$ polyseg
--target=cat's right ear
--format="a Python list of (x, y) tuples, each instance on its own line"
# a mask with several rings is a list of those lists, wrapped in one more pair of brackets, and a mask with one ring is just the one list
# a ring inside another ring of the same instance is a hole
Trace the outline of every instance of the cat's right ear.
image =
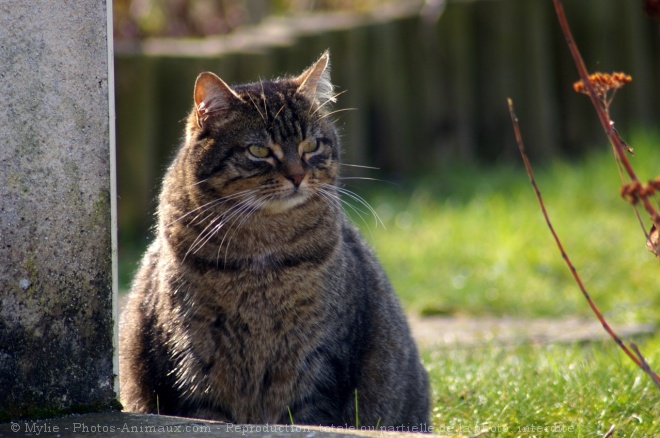
[(194, 90), (194, 97), (197, 119), (197, 123), (200, 128), (212, 113), (226, 109), (230, 106), (232, 101), (243, 101), (234, 90), (215, 74), (211, 72), (203, 72), (196, 79)]

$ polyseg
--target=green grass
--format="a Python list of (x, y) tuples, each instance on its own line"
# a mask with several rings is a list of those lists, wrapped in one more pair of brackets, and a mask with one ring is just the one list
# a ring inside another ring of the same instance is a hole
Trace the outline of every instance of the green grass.
[[(363, 195), (379, 214), (385, 228), (366, 215), (350, 214), (376, 250), (406, 308), (424, 314), (509, 315), (531, 317), (593, 316), (562, 259), (547, 228), (523, 167), (451, 167), (403, 187), (367, 182), (352, 184), (349, 188)], [(621, 351), (613, 341), (583, 345), (520, 346), (509, 349), (486, 346), (480, 349), (458, 347), (424, 352), (424, 361), (430, 373), (434, 397), (433, 424), (437, 433), (472, 435), (487, 427), (492, 432), (485, 436), (603, 436), (614, 423), (619, 437), (660, 436), (660, 390)], [(619, 197), (620, 176), (609, 148), (577, 162), (557, 162), (535, 168), (536, 177), (553, 224), (592, 297), (611, 322), (660, 322), (659, 262), (645, 247), (645, 239), (632, 208)], [(639, 135), (629, 139), (637, 153), (631, 160), (640, 179), (647, 180), (660, 174), (660, 137)], [(656, 335), (643, 339), (640, 346), (653, 369), (660, 370), (660, 336)], [(367, 184), (379, 186), (366, 191)]]
[[(365, 192), (368, 183), (352, 184), (349, 188), (362, 194), (378, 213), (384, 224), (384, 228), (365, 214), (363, 220), (353, 213), (353, 218), (377, 252), (405, 306), (419, 313), (535, 316), (590, 315), (590, 311), (565, 265), (544, 221), (532, 188), (522, 167), (457, 168), (439, 172), (435, 175), (425, 177), (406, 188), (376, 182), (378, 189)], [(575, 163), (557, 162), (545, 167), (537, 166), (537, 179), (553, 224), (589, 291), (611, 318), (626, 320), (657, 320), (660, 308), (657, 280), (660, 266), (657, 260), (645, 247), (645, 239), (632, 208), (619, 197), (620, 179), (611, 152), (607, 150)], [(660, 139), (639, 136), (630, 140), (637, 150), (633, 163), (640, 178), (648, 179), (660, 174)]]
[[(647, 376), (618, 351), (613, 342), (584, 345), (523, 346), (512, 349), (485, 348), (480, 350), (467, 350), (455, 349), (426, 352), (424, 360), (429, 370), (434, 402), (432, 419), (436, 433), (472, 435), (486, 428), (497, 432), (485, 436), (553, 436), (602, 437), (612, 424), (616, 426), (616, 437), (647, 437), (660, 435), (660, 392)], [(641, 345), (644, 350), (657, 353), (660, 343), (657, 338)], [(551, 433), (554, 426), (565, 433)], [(538, 427), (551, 429), (539, 431)]]

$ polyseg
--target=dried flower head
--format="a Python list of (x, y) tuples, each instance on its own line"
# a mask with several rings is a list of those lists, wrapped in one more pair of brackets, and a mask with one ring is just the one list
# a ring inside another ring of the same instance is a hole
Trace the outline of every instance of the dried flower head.
[[(612, 74), (596, 72), (588, 76), (588, 79), (605, 108), (607, 110), (613, 98), (615, 91), (632, 81), (631, 76), (621, 72), (613, 72)], [(576, 92), (585, 94), (589, 94), (588, 90), (583, 81), (579, 80), (573, 84), (573, 87)]]
[[(597, 72), (588, 76), (589, 81), (595, 89), (597, 95), (604, 96), (609, 91), (618, 89), (622, 87), (627, 83), (632, 82), (632, 77), (622, 72), (615, 72), (611, 74)], [(574, 91), (589, 94), (582, 80), (573, 83)]]

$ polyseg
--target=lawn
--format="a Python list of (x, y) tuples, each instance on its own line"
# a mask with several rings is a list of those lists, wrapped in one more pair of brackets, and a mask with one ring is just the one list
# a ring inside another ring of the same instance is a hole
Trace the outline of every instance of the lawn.
[[(401, 186), (369, 181), (350, 180), (349, 188), (363, 195), (379, 215), (382, 225), (357, 204), (351, 215), (373, 244), (407, 310), (423, 314), (545, 316), (558, 317), (573, 315), (594, 318), (565, 265), (546, 226), (523, 166), (469, 167), (448, 169)], [(476, 349), (458, 347), (424, 352), (424, 360), (430, 372), (435, 402), (433, 416), (436, 431), (472, 435), (488, 428), (490, 436), (602, 436), (615, 424), (616, 436), (643, 437), (660, 435), (660, 391), (611, 341), (582, 345), (526, 345), (505, 349), (489, 346)], [(645, 248), (645, 238), (631, 207), (619, 198), (620, 177), (612, 155), (604, 140), (603, 151), (570, 163), (561, 161), (534, 169), (553, 224), (586, 286), (610, 322), (660, 322), (659, 261)], [(631, 162), (642, 180), (660, 175), (660, 137), (638, 134), (629, 140), (637, 152)], [(660, 368), (660, 336), (636, 340), (656, 371)]]
[[(484, 430), (491, 431), (484, 436), (561, 437), (602, 437), (613, 424), (616, 428), (616, 437), (650, 437), (660, 435), (660, 391), (643, 372), (636, 368), (628, 358), (623, 356), (612, 341), (585, 345), (573, 345), (521, 346), (510, 349), (490, 347), (469, 350), (459, 349), (425, 351), (424, 359), (430, 374), (434, 396), (433, 423), (437, 433), (472, 435)], [(641, 343), (640, 348), (658, 363), (660, 342), (657, 338)]]
[[(589, 310), (564, 263), (547, 228), (528, 178), (522, 167), (501, 166), (485, 168), (451, 166), (451, 170), (441, 171), (401, 187), (379, 182), (350, 180), (349, 188), (365, 197), (377, 212), (384, 226), (362, 210), (360, 217), (352, 211), (353, 218), (375, 248), (405, 306), (423, 314), (487, 314), (533, 316), (590, 315)], [(632, 208), (619, 197), (620, 178), (611, 152), (607, 150), (585, 158), (579, 162), (556, 162), (549, 166), (537, 166), (536, 176), (554, 227), (592, 295), (613, 319), (656, 321), (660, 307), (660, 295), (657, 291), (658, 260), (645, 248), (645, 239)], [(630, 142), (638, 148), (632, 162), (640, 178), (648, 179), (660, 174), (660, 140), (649, 136), (637, 136)]]
[[(369, 180), (345, 179), (345, 187), (365, 198), (381, 218), (377, 221), (366, 208), (354, 201), (348, 211), (377, 252), (407, 310), (421, 314), (542, 316), (549, 317), (578, 316), (594, 318), (564, 263), (545, 224), (534, 193), (522, 166), (501, 165), (486, 167), (447, 165), (445, 170), (401, 184)], [(437, 432), (472, 435), (486, 428), (492, 431), (485, 436), (603, 436), (613, 424), (617, 428), (614, 436), (637, 437), (660, 436), (660, 391), (611, 341), (577, 345), (523, 345), (506, 349), (486, 345), (482, 348), (450, 348), (422, 352), (430, 373), (434, 399), (433, 422)], [(604, 138), (602, 151), (572, 162), (559, 161), (534, 169), (554, 226), (591, 295), (612, 324), (627, 322), (660, 323), (659, 262), (645, 247), (645, 239), (631, 207), (619, 198), (620, 177), (612, 155)], [(638, 134), (627, 139), (636, 150), (631, 162), (642, 181), (660, 175), (660, 136)], [(660, 370), (660, 335), (636, 340), (653, 368)], [(135, 267), (135, 259), (123, 258), (123, 278)], [(363, 170), (366, 178), (387, 179), (376, 171)]]

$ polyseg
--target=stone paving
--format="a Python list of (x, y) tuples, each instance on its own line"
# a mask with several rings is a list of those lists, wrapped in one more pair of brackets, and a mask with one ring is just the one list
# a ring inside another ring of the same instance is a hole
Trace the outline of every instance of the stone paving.
[[(583, 342), (604, 340), (610, 338), (595, 317), (591, 319), (572, 317), (560, 319), (543, 318), (485, 317), (458, 317), (438, 316), (426, 317), (408, 316), (414, 337), (421, 348), (453, 347), (457, 346), (470, 347), (490, 345), (510, 346), (527, 343), (537, 344)], [(643, 335), (649, 335), (655, 333), (655, 327), (651, 324), (610, 324), (621, 338)]]

